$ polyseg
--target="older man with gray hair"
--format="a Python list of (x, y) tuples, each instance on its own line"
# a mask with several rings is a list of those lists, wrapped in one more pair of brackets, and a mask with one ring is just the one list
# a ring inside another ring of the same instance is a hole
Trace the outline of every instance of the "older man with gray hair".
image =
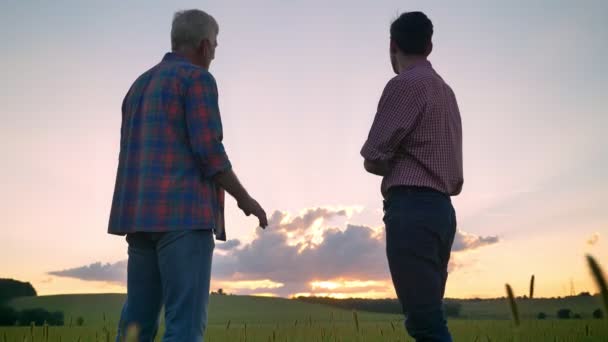
[(241, 184), (233, 171), (222, 142), (222, 127), (218, 104), (218, 94), (215, 80), (208, 69), (215, 56), (219, 27), (214, 18), (201, 10), (189, 10), (175, 13), (171, 33), (172, 52), (165, 55), (161, 62), (144, 73), (134, 82), (125, 97), (122, 106), (122, 120), (119, 161), (108, 230), (110, 234), (125, 235), (128, 243), (127, 293), (118, 328), (117, 341), (123, 341), (128, 329), (136, 328), (140, 341), (153, 341), (157, 333), (160, 310), (164, 305), (166, 329), (163, 341), (202, 341), (206, 327), (210, 284), (211, 264), (214, 242), (213, 233), (218, 240), (225, 240), (224, 217), (224, 190), (233, 196), (245, 214), (256, 216), (262, 229), (267, 226), (267, 215), (257, 201), (252, 198)]

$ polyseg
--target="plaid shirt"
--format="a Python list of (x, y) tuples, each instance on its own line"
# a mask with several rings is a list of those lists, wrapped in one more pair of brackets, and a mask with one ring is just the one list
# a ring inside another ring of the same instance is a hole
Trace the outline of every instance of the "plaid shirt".
[(108, 230), (112, 234), (123, 235), (134, 232), (160, 232), (182, 230), (215, 229), (216, 239), (225, 240), (224, 219), (224, 191), (211, 179), (214, 175), (231, 167), (222, 142), (222, 125), (218, 105), (218, 94), (215, 80), (209, 72), (192, 64), (186, 59), (174, 53), (167, 53), (161, 62), (143, 74), (134, 82), (123, 101), (120, 152), (117, 174)]
[(433, 69), (431, 63), (425, 60), (411, 66), (389, 81), (382, 94), (374, 121), (361, 153), (364, 158), (371, 161), (388, 161), (391, 166), (390, 172), (383, 178), (381, 189), (384, 196), (392, 186), (404, 185), (429, 187), (450, 195), (460, 194), (463, 185), (462, 130), (461, 119), (456, 99), (453, 91)]

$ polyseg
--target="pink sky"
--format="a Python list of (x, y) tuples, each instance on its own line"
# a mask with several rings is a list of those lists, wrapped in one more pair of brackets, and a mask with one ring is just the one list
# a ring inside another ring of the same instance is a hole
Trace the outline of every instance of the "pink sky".
[[(266, 232), (255, 232), (255, 220), (242, 216), (231, 199), (227, 202), (228, 239), (239, 239), (239, 245), (223, 252), (218, 241), (213, 285), (233, 292), (287, 295), (298, 293), (381, 296), (393, 296), (383, 255), (380, 180), (364, 172), (358, 151), (366, 137), (382, 87), (392, 77), (388, 57), (388, 25), (400, 10), (424, 10), (436, 24), (432, 64), (456, 91), (464, 124), (465, 182), (463, 194), (454, 199), (464, 248), (454, 252), (447, 297), (500, 296), (507, 281), (522, 294), (532, 273), (536, 275), (539, 296), (566, 295), (574, 282), (576, 291), (595, 291), (583, 258), (589, 252), (608, 268), (608, 215), (603, 201), (608, 190), (608, 157), (605, 147), (608, 68), (606, 64), (608, 33), (604, 16), (608, 5), (600, 0), (571, 5), (565, 2), (463, 2), (448, 4), (386, 1), (372, 3), (347, 1), (267, 2), (262, 7), (246, 2), (207, 1), (203, 9), (215, 16), (220, 25), (219, 47), (211, 71), (218, 80), (227, 151), (241, 180), (268, 210), (283, 218)], [(109, 7), (106, 2), (30, 4), (9, 1), (0, 5), (0, 37), (4, 44), (0, 74), (2, 116), (0, 153), (5, 157), (0, 172), (3, 188), (0, 200), (3, 246), (0, 250), (0, 275), (32, 282), (40, 294), (125, 291), (120, 272), (127, 251), (124, 239), (105, 234), (117, 162), (121, 99), (135, 77), (158, 61), (169, 47), (170, 18), (175, 10), (201, 5), (193, 2), (165, 3), (136, 2)], [(304, 256), (264, 269), (239, 261), (247, 255), (274, 259), (295, 251)], [(324, 211), (334, 214), (299, 225), (294, 237), (281, 227)], [(324, 258), (320, 252), (341, 242), (350, 259)], [(304, 274), (291, 282), (289, 270), (297, 266)], [(368, 259), (357, 254), (355, 245), (369, 248)], [(263, 249), (273, 240), (279, 248)], [(318, 260), (326, 261), (321, 272)]]

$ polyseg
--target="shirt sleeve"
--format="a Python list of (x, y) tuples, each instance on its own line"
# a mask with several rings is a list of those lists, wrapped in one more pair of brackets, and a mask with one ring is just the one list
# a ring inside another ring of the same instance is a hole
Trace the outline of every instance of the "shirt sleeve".
[(424, 89), (421, 87), (415, 87), (407, 81), (393, 78), (386, 86), (380, 99), (375, 117), (367, 139), (361, 150), (361, 154), (366, 160), (375, 161), (389, 161), (393, 158), (403, 141), (413, 129), (424, 107)]
[(231, 164), (228, 158), (222, 141), (223, 137), (222, 126), (218, 103), (218, 97), (217, 86), (214, 78), (209, 72), (193, 72), (193, 79), (187, 90), (185, 102), (185, 116), (190, 145), (200, 167), (204, 177), (209, 178), (220, 172), (231, 168)]

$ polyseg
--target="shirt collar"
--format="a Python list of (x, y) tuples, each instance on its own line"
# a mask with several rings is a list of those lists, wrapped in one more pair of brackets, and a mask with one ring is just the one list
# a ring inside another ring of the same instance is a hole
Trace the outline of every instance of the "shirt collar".
[(411, 64), (405, 69), (402, 71), (407, 71), (413, 69), (417, 67), (432, 68), (432, 65), (430, 61), (426, 59), (422, 59), (424, 60), (419, 60)]
[(177, 53), (173, 52), (169, 52), (165, 54), (162, 60), (162, 62), (182, 62), (191, 63), (187, 58)]

